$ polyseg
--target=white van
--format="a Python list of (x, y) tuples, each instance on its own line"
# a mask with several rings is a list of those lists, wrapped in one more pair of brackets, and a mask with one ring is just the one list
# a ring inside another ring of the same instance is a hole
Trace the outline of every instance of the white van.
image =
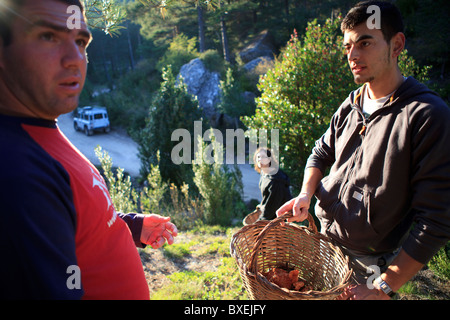
[(110, 131), (110, 123), (108, 115), (106, 108), (102, 107), (94, 106), (85, 106), (87, 107), (78, 108), (74, 115), (74, 129), (77, 131), (82, 130), (88, 136), (92, 135), (94, 131), (98, 131), (100, 130), (106, 133)]

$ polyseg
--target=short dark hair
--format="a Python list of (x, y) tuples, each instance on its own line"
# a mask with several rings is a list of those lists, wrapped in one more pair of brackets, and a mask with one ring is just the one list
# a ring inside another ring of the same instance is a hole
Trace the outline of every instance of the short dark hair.
[(372, 5), (378, 6), (380, 9), (380, 17), (381, 31), (385, 40), (389, 43), (393, 36), (399, 32), (404, 32), (404, 26), (401, 14), (398, 8), (392, 3), (385, 1), (364, 1), (356, 4), (346, 15), (341, 23), (341, 31), (345, 33), (345, 30), (353, 30), (357, 26), (367, 21), (367, 19), (374, 13), (367, 13), (367, 8)]
[[(6, 46), (10, 44), (12, 40), (11, 37), (11, 25), (18, 12), (24, 4), (26, 0), (11, 0), (6, 2), (4, 5), (0, 6), (0, 36), (3, 40), (3, 46)], [(55, 0), (57, 1), (65, 3), (69, 5), (76, 5), (80, 7), (82, 13), (84, 13), (84, 5), (82, 0)]]

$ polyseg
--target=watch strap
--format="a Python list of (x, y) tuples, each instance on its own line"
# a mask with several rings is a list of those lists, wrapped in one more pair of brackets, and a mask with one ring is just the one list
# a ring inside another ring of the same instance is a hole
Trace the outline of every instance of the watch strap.
[(379, 275), (374, 281), (384, 293), (390, 297), (392, 297), (396, 294), (384, 280)]

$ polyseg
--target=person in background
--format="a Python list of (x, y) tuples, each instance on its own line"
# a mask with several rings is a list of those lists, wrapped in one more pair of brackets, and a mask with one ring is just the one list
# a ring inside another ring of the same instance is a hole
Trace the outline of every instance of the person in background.
[(345, 290), (339, 299), (390, 299), (400, 287), (412, 278), (450, 239), (450, 125), (450, 109), (438, 95), (412, 77), (404, 77), (398, 66), (398, 57), (406, 45), (401, 14), (393, 3), (379, 1), (369, 1), (356, 4), (342, 20), (343, 45), (354, 80), (360, 87), (349, 95), (331, 119), (329, 128), (317, 142), (307, 162), (301, 191), (298, 196), (278, 209), (277, 216), (293, 209), (294, 216), (291, 221), (303, 221), (307, 216), (312, 196), (317, 198), (315, 213), (321, 223), (321, 233), (325, 234), (349, 256), (353, 271), (353, 284)]
[(278, 162), (273, 153), (269, 148), (261, 147), (256, 150), (253, 158), (255, 170), (260, 174), (259, 189), (260, 187), (262, 199), (260, 203), (257, 207), (260, 212), (260, 214), (257, 220), (273, 220), (276, 216), (276, 210), (288, 200), (293, 199), (290, 190), (290, 180), (287, 174), (280, 169)]
[(104, 180), (94, 166), (72, 145), (58, 128), (56, 118), (75, 109), (86, 78), (87, 62), (86, 49), (92, 38), (83, 13), (80, 17), (80, 28), (68, 29), (68, 21), (74, 11), (67, 8), (74, 4), (83, 12), (83, 5), (78, 0), (0, 0), (0, 148), (2, 152), (0, 159), (0, 250), (1, 262), (0, 298), (5, 299), (150, 299), (149, 290), (137, 247), (151, 246), (158, 249), (166, 242), (173, 243), (178, 230), (168, 217), (133, 213), (127, 214), (116, 212)]

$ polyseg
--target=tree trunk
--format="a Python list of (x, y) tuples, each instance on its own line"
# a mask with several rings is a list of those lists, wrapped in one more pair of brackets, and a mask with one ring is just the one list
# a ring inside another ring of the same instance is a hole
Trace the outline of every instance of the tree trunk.
[[(226, 24), (223, 12), (220, 17), (221, 33), (222, 40), (223, 50), (224, 59), (228, 62), (230, 62), (230, 58), (228, 41)], [(220, 2), (220, 7), (222, 7), (222, 2)]]
[(198, 19), (199, 35), (199, 52), (201, 53), (205, 51), (205, 26), (203, 14), (203, 7), (200, 5), (197, 6), (198, 15)]
[(129, 23), (127, 20), (127, 29), (126, 27), (127, 33), (128, 50), (129, 52), (130, 66), (133, 71), (135, 64), (135, 63), (133, 51), (130, 34), (129, 29)]

